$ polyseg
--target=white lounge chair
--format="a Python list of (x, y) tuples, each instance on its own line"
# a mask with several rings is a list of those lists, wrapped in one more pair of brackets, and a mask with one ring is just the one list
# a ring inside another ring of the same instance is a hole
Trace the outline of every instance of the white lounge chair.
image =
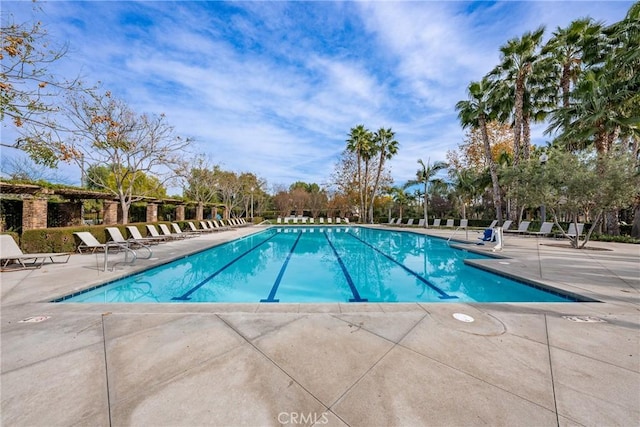
[(507, 220), (502, 224), (503, 231), (508, 231), (513, 222), (512, 220)]
[(583, 235), (584, 225), (584, 223), (577, 223), (577, 233), (576, 230), (576, 224), (572, 222), (572, 223), (569, 224), (568, 230), (565, 234), (566, 236), (571, 237), (578, 237)]
[(195, 237), (199, 235), (199, 233), (198, 233), (183, 231), (181, 229), (177, 223), (171, 223), (171, 227), (174, 229), (173, 234), (179, 235), (177, 236), (183, 235), (188, 238), (191, 237)]
[(330, 217), (327, 218), (327, 223), (330, 224), (332, 224), (332, 218)]
[(531, 222), (529, 221), (522, 221), (519, 225), (518, 229), (514, 230), (502, 230), (505, 232), (510, 233), (514, 233), (521, 234), (526, 233), (529, 226)]
[(204, 221), (199, 221), (199, 223), (202, 231), (203, 230), (205, 232), (211, 232), (218, 231), (217, 229), (209, 228), (209, 225)]
[(319, 219), (319, 223), (322, 224), (326, 223), (325, 222), (324, 217), (320, 217)]
[[(0, 235), (0, 260), (2, 260), (2, 268), (4, 268), (12, 261), (19, 263), (24, 269), (28, 266), (23, 262), (29, 260), (33, 261), (29, 265), (38, 268), (42, 266), (47, 259), (50, 259), (52, 263), (56, 263), (53, 258), (67, 257), (64, 261), (57, 263), (64, 263), (68, 262), (71, 253), (40, 253), (24, 254), (11, 235), (6, 234), (4, 235)], [(39, 263), (38, 260), (42, 260)]]
[(498, 221), (497, 220), (493, 220), (487, 228), (492, 229), (496, 226)]
[(408, 220), (406, 225), (413, 225), (414, 219), (412, 218)]
[(336, 217), (335, 219), (335, 223), (337, 224), (341, 224), (341, 219), (340, 217)]
[(113, 241), (105, 243), (101, 243), (89, 232), (74, 232), (74, 236), (75, 235), (80, 239), (81, 243), (77, 247), (78, 252), (82, 254), (82, 250), (90, 250), (93, 254), (96, 250), (100, 249), (104, 250), (109, 247), (119, 248), (123, 248), (128, 249), (128, 244), (121, 244)]
[(388, 224), (391, 225), (395, 224), (396, 219), (394, 218), (393, 218), (389, 220)]
[(445, 227), (452, 228), (454, 227), (454, 219), (448, 219), (446, 222), (446, 223)]
[(231, 228), (231, 227), (226, 225), (221, 221), (223, 220), (212, 220), (213, 225), (220, 230), (230, 230)]
[(529, 235), (544, 236), (550, 235), (554, 224), (553, 222), (543, 222), (540, 227), (539, 231), (535, 231), (527, 232), (525, 233)]
[(186, 234), (180, 234), (172, 233), (166, 224), (158, 224), (158, 228), (160, 229), (160, 233), (161, 235), (166, 237), (169, 239), (177, 240), (178, 239), (183, 239), (187, 237)]
[(434, 219), (434, 223), (431, 225), (434, 227), (440, 227), (441, 225), (441, 219), (437, 218), (439, 219)]
[(468, 219), (461, 219), (460, 221), (459, 228), (464, 229), (468, 228)]
[(159, 243), (164, 241), (167, 239), (160, 237), (143, 237), (139, 230), (136, 226), (126, 226), (128, 232), (131, 237), (131, 239), (136, 240), (142, 241), (145, 240), (150, 244)]
[(314, 224), (315, 222), (315, 220), (312, 216), (310, 219), (309, 217), (309, 222), (310, 224)]
[(149, 243), (147, 239), (143, 241), (134, 239), (125, 239), (121, 232), (119, 228), (115, 227), (106, 227), (106, 230), (109, 235), (111, 242), (114, 242), (123, 246), (128, 246), (131, 250), (133, 244), (137, 248), (142, 248), (148, 251), (147, 259), (153, 255), (151, 248), (147, 245)]
[(165, 241), (171, 240), (171, 238), (160, 234), (157, 229), (153, 224), (147, 224), (146, 226), (148, 233), (150, 236), (159, 240), (161, 239)]
[(420, 220), (419, 218), (418, 225), (418, 226), (423, 227), (424, 227), (425, 221), (424, 217), (423, 219), (422, 217)]
[(350, 224), (350, 223), (349, 219), (345, 217), (344, 220), (344, 221), (346, 224)]

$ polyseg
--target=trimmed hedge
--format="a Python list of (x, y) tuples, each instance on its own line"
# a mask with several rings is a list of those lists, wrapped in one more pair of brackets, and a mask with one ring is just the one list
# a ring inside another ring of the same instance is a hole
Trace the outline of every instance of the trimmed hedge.
[(54, 252), (75, 252), (80, 241), (73, 233), (78, 232), (87, 231), (94, 235), (99, 242), (104, 243), (108, 240), (108, 234), (105, 227), (115, 227), (119, 228), (123, 236), (128, 237), (128, 232), (126, 226), (134, 225), (138, 228), (143, 236), (147, 236), (146, 223), (136, 223), (138, 224), (116, 225), (103, 225), (81, 226), (66, 227), (29, 230), (23, 232), (19, 242), (20, 246), (25, 253)]

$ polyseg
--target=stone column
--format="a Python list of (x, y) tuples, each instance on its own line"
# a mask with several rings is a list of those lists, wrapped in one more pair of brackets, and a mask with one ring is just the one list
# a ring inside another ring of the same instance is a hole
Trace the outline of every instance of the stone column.
[(196, 210), (196, 217), (195, 219), (199, 221), (199, 220), (203, 220), (203, 215), (204, 207), (202, 203), (198, 203)]
[(47, 228), (47, 199), (38, 197), (34, 198), (24, 198), (23, 201), (22, 230), (41, 229)]
[(177, 207), (176, 205), (175, 217), (176, 221), (184, 221), (185, 219), (185, 206), (183, 205), (178, 205)]
[(154, 203), (148, 203), (146, 209), (146, 222), (149, 223), (154, 223), (158, 221), (158, 205)]
[(103, 225), (110, 225), (117, 224), (118, 211), (118, 207), (119, 203), (115, 201), (105, 200), (103, 203)]

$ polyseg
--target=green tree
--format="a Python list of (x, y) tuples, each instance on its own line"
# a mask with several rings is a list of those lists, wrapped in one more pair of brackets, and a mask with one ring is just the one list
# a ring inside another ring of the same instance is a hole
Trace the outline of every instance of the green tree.
[(222, 169), (216, 165), (213, 171), (217, 196), (225, 208), (224, 219), (229, 219), (234, 209), (241, 205), (243, 200), (242, 193), (243, 184), (238, 175), (232, 171), (227, 171)]
[[(93, 165), (87, 169), (86, 176), (87, 188), (99, 190), (103, 190), (107, 188), (113, 193), (117, 191), (117, 178), (113, 172), (114, 168), (108, 165)], [(167, 194), (166, 190), (162, 184), (157, 178), (141, 173), (129, 175), (130, 179), (136, 179), (131, 184), (133, 194), (138, 195), (143, 194), (147, 197), (151, 197), (160, 199), (167, 198)], [(125, 182), (125, 186), (129, 186), (129, 182)]]
[(404, 208), (409, 204), (410, 194), (406, 193), (405, 188), (401, 187), (391, 187), (391, 194), (394, 202), (399, 210), (399, 217), (398, 222), (402, 221)]
[(369, 223), (373, 223), (374, 206), (384, 168), (385, 161), (390, 159), (397, 154), (399, 144), (395, 139), (395, 133), (389, 128), (380, 128), (373, 136), (373, 142), (376, 148), (375, 151), (379, 152), (378, 166), (374, 181), (369, 210)]
[(183, 193), (184, 197), (204, 205), (208, 203), (218, 202), (216, 187), (217, 181), (214, 172), (215, 166), (203, 153), (194, 158), (184, 170), (185, 172), (182, 177), (184, 182), (183, 189)]
[(549, 58), (554, 66), (553, 72), (553, 76), (558, 83), (558, 90), (560, 97), (562, 106), (566, 108), (570, 106), (570, 97), (572, 84), (575, 85), (579, 79), (583, 71), (583, 57), (585, 50), (594, 45), (601, 37), (602, 26), (593, 22), (592, 18), (585, 18), (572, 21), (568, 27), (564, 28), (558, 27), (550, 39), (541, 50), (541, 54)]
[[(347, 150), (356, 155), (356, 163), (357, 167), (356, 172), (357, 186), (359, 202), (359, 222), (363, 222), (367, 205), (366, 200), (366, 196), (369, 179), (369, 161), (372, 156), (372, 133), (361, 124), (351, 128), (347, 141)], [(364, 172), (363, 173), (362, 166), (363, 160), (365, 164)]]
[(438, 172), (447, 168), (448, 167), (447, 163), (441, 161), (437, 161), (432, 164), (431, 165), (430, 160), (425, 164), (421, 159), (417, 159), (421, 167), (416, 173), (416, 179), (408, 181), (404, 188), (419, 184), (423, 185), (424, 203), (423, 201), (424, 218), (425, 222), (424, 227), (428, 229), (428, 205), (430, 185), (436, 181), (435, 177)]
[(498, 223), (502, 224), (503, 219), (501, 193), (496, 163), (492, 155), (491, 146), (487, 126), (492, 114), (490, 99), (490, 84), (489, 79), (485, 78), (478, 82), (473, 82), (469, 85), (468, 90), (469, 99), (457, 103), (458, 116), (463, 128), (471, 127), (480, 129), (484, 148), (485, 161), (489, 169), (492, 181), (492, 188), (493, 202), (496, 212)]
[(460, 170), (456, 170), (453, 174), (453, 180), (452, 184), (455, 195), (458, 199), (462, 208), (462, 218), (467, 218), (467, 213), (466, 209), (467, 205), (473, 206), (473, 201), (477, 199), (483, 190), (484, 186), (482, 175), (471, 169), (464, 169)]
[(595, 156), (586, 151), (573, 153), (557, 149), (550, 152), (547, 162), (543, 165), (535, 159), (522, 163), (505, 174), (505, 180), (514, 181), (516, 185), (509, 186), (511, 192), (521, 200), (525, 200), (531, 205), (545, 205), (551, 212), (557, 227), (561, 229), (558, 219), (561, 213), (567, 213), (577, 226), (579, 216), (591, 212), (595, 217), (584, 241), (580, 243), (579, 239), (569, 237), (573, 248), (583, 248), (606, 211), (614, 207), (628, 205), (633, 201), (640, 181), (635, 160), (627, 155), (617, 155)]
[(538, 51), (544, 32), (544, 28), (540, 27), (536, 31), (524, 33), (522, 37), (510, 39), (500, 48), (501, 56), (501, 63), (491, 72), (492, 76), (501, 79), (506, 86), (495, 86), (500, 90), (494, 98), (504, 98), (506, 87), (513, 96), (513, 102), (504, 104), (509, 107), (513, 106), (514, 150), (514, 164), (518, 164), (521, 158), (528, 159), (529, 155), (530, 116), (524, 117), (527, 110), (532, 113), (532, 106), (527, 107), (528, 92), (530, 88), (530, 77), (536, 73), (534, 67), (540, 56)]

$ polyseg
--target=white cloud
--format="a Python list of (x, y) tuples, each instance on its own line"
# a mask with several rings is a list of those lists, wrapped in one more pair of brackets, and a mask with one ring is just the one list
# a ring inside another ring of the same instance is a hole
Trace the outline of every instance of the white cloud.
[[(51, 35), (69, 42), (69, 54), (52, 68), (70, 78), (82, 73), (90, 83), (98, 80), (140, 112), (165, 113), (180, 135), (195, 137), (194, 150), (209, 152), (224, 167), (239, 171), (253, 171), (273, 184), (302, 181), (327, 182), (350, 128), (361, 123), (372, 129), (392, 127), (400, 144), (399, 154), (389, 163), (398, 184), (414, 177), (418, 158), (444, 161), (447, 150), (455, 149), (464, 136), (453, 105), (465, 96), (467, 84), (484, 76), (498, 62), (498, 48), (509, 39), (544, 24), (549, 31), (587, 14), (610, 23), (621, 18), (632, 3), (626, 2), (368, 2), (105, 2), (75, 1), (43, 3), (46, 14), (38, 18), (46, 22)], [(31, 16), (30, 5), (19, 2), (3, 2), (3, 9), (27, 19)], [(534, 141), (544, 142), (539, 126), (533, 131)]]

